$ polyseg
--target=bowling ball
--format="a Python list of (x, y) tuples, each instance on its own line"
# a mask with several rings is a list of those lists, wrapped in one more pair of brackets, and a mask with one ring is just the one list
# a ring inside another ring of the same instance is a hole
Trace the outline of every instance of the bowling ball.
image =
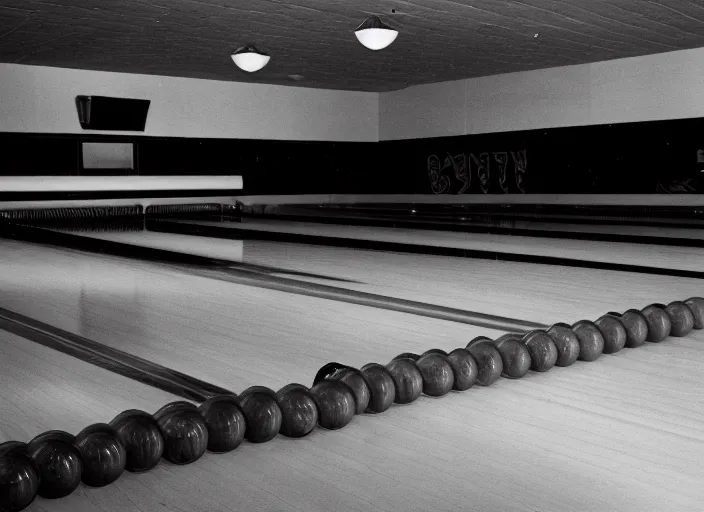
[(313, 385), (323, 379), (340, 380), (349, 386), (352, 390), (355, 397), (356, 405), (356, 414), (361, 414), (367, 409), (370, 398), (370, 393), (369, 386), (361, 372), (355, 368), (337, 363), (328, 363), (319, 370), (314, 379)]
[(369, 386), (370, 392), (370, 400), (366, 412), (379, 413), (386, 411), (392, 405), (396, 395), (395, 384), (391, 373), (383, 366), (376, 363), (369, 363), (361, 368), (361, 372)]
[(521, 336), (517, 334), (506, 334), (497, 339), (494, 344), (501, 356), (503, 364), (503, 376), (510, 379), (516, 379), (521, 378), (527, 374), (530, 369), (532, 361), (529, 350), (521, 341)]
[(284, 386), (276, 394), (277, 402), (282, 414), (282, 421), (280, 432), (284, 436), (292, 438), (301, 438), (311, 433), (315, 428), (319, 420), (319, 413), (314, 396), (308, 388), (300, 384), (295, 383)]
[(449, 360), (444, 353), (434, 352), (426, 353), (420, 357), (416, 363), (423, 378), (423, 391), (427, 396), (438, 397), (443, 396), (451, 391), (454, 385), (454, 373)]
[(457, 348), (449, 353), (447, 357), (450, 362), (454, 375), (454, 382), (453, 389), (457, 391), (465, 391), (472, 387), (476, 381), (478, 373), (478, 368), (477, 363), (473, 357), (465, 349)]
[(551, 337), (544, 331), (540, 330), (534, 330), (524, 335), (521, 341), (526, 345), (530, 353), (531, 361), (531, 370), (538, 372), (545, 372), (552, 368), (556, 363), (558, 356), (557, 348)]
[(627, 340), (627, 332), (625, 327), (617, 317), (608, 314), (597, 319), (594, 323), (599, 329), (604, 340), (604, 344), (603, 353), (608, 354), (612, 354), (618, 352), (624, 348)]
[(603, 353), (604, 345), (604, 339), (598, 327), (593, 322), (586, 320), (581, 320), (572, 325), (572, 329), (578, 339), (580, 347), (579, 360), (587, 362), (595, 361)]
[(466, 349), (473, 357), (477, 363), (478, 371), (476, 383), (482, 386), (488, 386), (497, 381), (503, 372), (503, 362), (500, 354), (494, 345), (492, 340), (486, 337), (476, 337), (467, 344)]
[(648, 326), (648, 330), (647, 341), (652, 342), (661, 342), (669, 336), (672, 326), (669, 316), (664, 309), (658, 305), (652, 304), (643, 309), (641, 313), (645, 316)]
[(81, 454), (83, 465), (82, 480), (84, 484), (93, 487), (101, 487), (114, 482), (121, 476), (125, 469), (127, 458), (127, 454), (125, 448), (114, 429), (106, 424), (96, 424), (85, 428), (76, 436), (75, 445)]
[(49, 431), (38, 436), (28, 443), (27, 451), (39, 470), (39, 484), (38, 495), (44, 498), (51, 499), (61, 498), (69, 495), (80, 485), (83, 467), (80, 451), (74, 445), (75, 437), (63, 431)]
[(694, 320), (694, 329), (704, 329), (704, 298), (697, 297), (693, 297), (688, 299), (683, 302), (688, 305), (693, 314)]
[(202, 403), (198, 408), (205, 421), (208, 431), (208, 439), (207, 450), (216, 453), (225, 453), (236, 449), (243, 441), (246, 429), (245, 419), (236, 396), (232, 395), (216, 395)]
[(420, 357), (420, 355), (413, 353), (404, 353), (397, 355), (394, 359), (394, 360), (399, 359), (410, 359), (414, 361), (417, 361)]
[(205, 453), (208, 443), (208, 430), (205, 420), (198, 409), (194, 404), (183, 401), (179, 401), (168, 404), (155, 413), (154, 417), (161, 429), (165, 444), (163, 458), (172, 463), (180, 465), (189, 464), (196, 461)]
[(18, 512), (29, 506), (34, 500), (37, 495), (39, 487), (39, 469), (27, 452), (27, 444), (12, 441), (0, 444), (0, 510), (10, 512)]
[(579, 358), (580, 350), (580, 346), (578, 337), (568, 324), (562, 323), (556, 323), (547, 330), (547, 333), (554, 342), (558, 352), (558, 357), (555, 365), (562, 367), (566, 367), (572, 365)]
[(115, 417), (109, 424), (115, 431), (126, 450), (127, 455), (126, 470), (135, 473), (145, 472), (155, 467), (161, 459), (165, 446), (160, 427), (154, 418), (148, 413), (137, 410), (127, 410)]
[(625, 346), (629, 348), (635, 348), (644, 344), (647, 338), (648, 332), (648, 325), (647, 320), (641, 312), (635, 309), (629, 309), (618, 317), (626, 330), (627, 336)]
[(414, 359), (396, 356), (386, 367), (393, 379), (395, 387), (395, 393), (394, 402), (398, 404), (408, 404), (413, 402), (421, 396), (423, 388), (423, 378)]
[(419, 358), (429, 354), (436, 354), (441, 355), (446, 357), (448, 355), (444, 350), (440, 349), (429, 349), (420, 356)]
[(313, 397), (317, 406), (318, 412), (318, 422), (321, 427), (331, 430), (336, 430), (342, 428), (351, 422), (356, 413), (356, 401), (352, 389), (346, 384), (339, 380), (324, 379), (315, 384), (311, 389), (310, 393)]
[(666, 306), (665, 310), (669, 317), (671, 322), (671, 328), (670, 335), (674, 337), (683, 337), (688, 335), (693, 330), (695, 321), (693, 312), (688, 305), (683, 302), (675, 301)]
[(263, 443), (271, 440), (279, 433), (282, 422), (282, 413), (277, 403), (276, 393), (272, 390), (266, 387), (260, 386), (252, 386), (239, 395), (240, 407), (245, 417), (246, 428), (245, 435), (246, 439), (253, 443)]

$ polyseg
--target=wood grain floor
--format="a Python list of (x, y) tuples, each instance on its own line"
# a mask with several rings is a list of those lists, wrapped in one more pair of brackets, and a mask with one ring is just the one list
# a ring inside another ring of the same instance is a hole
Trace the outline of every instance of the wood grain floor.
[(572, 322), (585, 318), (595, 319), (609, 311), (622, 311), (635, 307), (641, 308), (652, 302), (668, 302), (704, 294), (704, 283), (697, 279), (602, 270), (436, 256), (364, 251), (351, 249), (252, 241), (244, 243), (244, 261), (309, 273), (313, 269), (324, 275), (333, 275), (362, 283), (337, 283), (336, 286), (475, 311), (551, 324), (559, 321)]
[(620, 225), (616, 224), (602, 225), (557, 223), (521, 220), (511, 221), (509, 225), (513, 228), (549, 231), (561, 231), (583, 233), (603, 233), (623, 235), (659, 237), (664, 238), (681, 238), (698, 239), (700, 240), (704, 238), (704, 229), (690, 228), (681, 228), (634, 225)]
[[(379, 416), (362, 415), (340, 432), (320, 431), (298, 442), (280, 438), (264, 445), (245, 444), (228, 455), (207, 455), (191, 466), (179, 467), (164, 463), (146, 475), (127, 475), (106, 489), (81, 488), (68, 498), (57, 501), (37, 500), (31, 511), (349, 511), (533, 511), (700, 512), (704, 505), (704, 335), (701, 330), (689, 337), (653, 344), (543, 374), (531, 374), (519, 381), (501, 380), (493, 386), (396, 407)], [(165, 266), (0, 240), (0, 305), (234, 390), (257, 384), (278, 388), (291, 380), (308, 384), (319, 366), (333, 359), (356, 365), (372, 361), (385, 362), (400, 352), (461, 346), (477, 334), (499, 335), (483, 329), (188, 276)], [(48, 350), (3, 336), (4, 389), (0, 417), (16, 413), (18, 393), (34, 393), (33, 429), (57, 428), (57, 416), (74, 416), (62, 423), (68, 431), (112, 417), (112, 407), (122, 407), (127, 387), (107, 386), (116, 395), (91, 408), (90, 404), (105, 381), (63, 357), (31, 355), (31, 351)], [(595, 301), (603, 313), (612, 296), (604, 297), (609, 280), (615, 290), (645, 279), (641, 274), (616, 283), (611, 276), (590, 286), (588, 269), (573, 283), (568, 269), (501, 263), (493, 281), (476, 270), (473, 293), (522, 314), (567, 304), (557, 312), (586, 316)], [(660, 290), (658, 301), (692, 293), (698, 283), (663, 279), (637, 288), (638, 298)], [(80, 411), (93, 410), (95, 420), (56, 403), (68, 386), (85, 389)], [(403, 260), (396, 281), (376, 282), (383, 287), (419, 276), (423, 267)], [(129, 399), (148, 410), (162, 392), (137, 393)], [(352, 261), (335, 267), (335, 271), (368, 265), (357, 250)], [(463, 270), (449, 265), (446, 288)], [(289, 246), (283, 251), (288, 258), (306, 257)], [(329, 253), (326, 266), (346, 253)], [(559, 284), (549, 287), (549, 273), (559, 276)], [(629, 299), (628, 290), (617, 292), (618, 301)], [(516, 297), (532, 297), (529, 307)], [(379, 272), (392, 272), (389, 261)]]
[[(635, 264), (652, 267), (696, 271), (701, 271), (704, 258), (704, 249), (700, 248), (572, 240), (542, 239), (519, 236), (462, 233), (426, 230), (420, 231), (396, 228), (346, 226), (317, 224), (309, 222), (288, 222), (246, 219), (243, 223), (231, 223), (234, 228), (325, 236), (367, 240), (419, 244), (430, 246), (460, 248), (469, 250), (492, 251), (503, 253), (514, 253), (537, 256), (544, 256), (629, 265)], [(224, 226), (228, 223), (216, 223)], [(201, 224), (213, 224), (207, 222)]]
[(111, 421), (120, 411), (135, 408), (155, 413), (162, 405), (180, 398), (39, 345), (5, 331), (0, 331), (0, 412), (0, 442), (15, 440), (26, 442), (46, 430), (57, 429), (76, 433), (92, 423)]
[(185, 254), (214, 258), (237, 262), (242, 260), (243, 254), (243, 241), (211, 238), (203, 238), (198, 240), (188, 236), (164, 233), (128, 232), (92, 232), (82, 234), (93, 238), (124, 243), (137, 243), (141, 246), (157, 249), (179, 252)]
[(0, 245), (0, 256), (9, 263), (2, 279), (4, 290), (0, 298), (0, 306), (17, 312), (237, 392), (252, 385), (264, 385), (277, 389), (292, 381), (309, 385), (320, 366), (332, 360), (360, 366), (369, 362), (386, 363), (399, 353), (410, 351), (423, 352), (430, 348), (455, 349), (478, 335), (500, 336), (497, 331), (388, 311), (238, 285), (184, 274), (158, 265), (2, 241)]
[[(668, 302), (704, 294), (704, 286), (699, 279), (580, 268), (566, 268), (544, 265), (427, 255), (408, 254), (262, 241), (240, 241), (149, 232), (133, 233), (96, 233), (83, 235), (107, 240), (152, 247), (172, 247), (225, 259), (235, 251), (245, 263), (356, 281), (351, 283), (336, 282), (334, 286), (427, 303), (550, 324), (560, 321), (572, 323), (584, 318), (595, 319), (608, 311), (641, 308), (652, 302)], [(295, 278), (330, 285), (328, 280), (298, 276)], [(201, 239), (209, 252), (198, 248)]]
[(341, 432), (319, 431), (300, 441), (278, 438), (265, 445), (244, 444), (235, 452), (224, 455), (207, 455), (191, 466), (179, 467), (164, 463), (146, 475), (126, 475), (107, 489), (80, 488), (73, 496), (56, 502), (40, 500), (29, 510), (84, 511), (94, 510), (245, 511), (466, 511), (612, 511), (695, 512), (704, 505), (704, 491), (701, 486), (704, 427), (703, 406), (704, 338), (700, 336), (603, 357), (596, 363), (582, 363), (542, 375), (531, 374), (522, 381), (501, 380), (492, 388), (478, 388), (437, 399), (423, 398), (413, 405), (394, 407), (382, 415), (358, 417)]

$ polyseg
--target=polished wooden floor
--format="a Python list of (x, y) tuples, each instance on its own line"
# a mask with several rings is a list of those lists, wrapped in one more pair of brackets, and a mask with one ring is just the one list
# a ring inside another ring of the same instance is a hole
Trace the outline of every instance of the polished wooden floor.
[[(435, 399), (424, 397), (410, 406), (395, 406), (384, 414), (359, 416), (341, 432), (319, 431), (297, 442), (281, 437), (261, 446), (247, 443), (228, 455), (207, 455), (193, 465), (181, 467), (164, 462), (147, 475), (125, 474), (117, 483), (102, 489), (81, 488), (70, 497), (55, 501), (39, 499), (28, 510), (75, 511), (255, 511), (387, 510), (392, 511), (701, 511), (704, 507), (704, 332), (698, 331), (686, 338), (673, 339), (551, 371)], [(246, 286), (190, 275), (164, 265), (0, 240), (1, 306), (238, 392), (253, 384), (278, 388), (291, 381), (308, 384), (320, 365), (333, 360), (358, 366), (371, 361), (385, 363), (400, 352), (464, 346), (473, 336), (502, 334), (482, 328)], [(245, 242), (243, 260), (361, 280), (354, 286), (368, 291), (543, 322), (592, 318), (608, 311), (702, 294), (699, 280), (548, 266)], [(0, 440), (26, 440), (45, 430), (60, 428), (74, 433), (90, 423), (109, 420), (121, 410), (136, 407), (152, 412), (175, 397), (94, 367), (9, 334), (1, 334)], [(675, 251), (666, 258), (683, 257)]]
[[(519, 236), (484, 234), (425, 230), (421, 231), (387, 227), (377, 227), (370, 229), (366, 227), (333, 225), (305, 222), (285, 222), (262, 219), (246, 219), (243, 223), (232, 223), (234, 228), (277, 232), (283, 230), (288, 233), (347, 238), (372, 241), (383, 241), (504, 253), (514, 253), (519, 247), (522, 255), (543, 256), (628, 265), (636, 264), (646, 266), (694, 271), (701, 271), (704, 254), (704, 248), (668, 246), (560, 239), (538, 238)], [(204, 224), (214, 224), (207, 222), (200, 222)]]

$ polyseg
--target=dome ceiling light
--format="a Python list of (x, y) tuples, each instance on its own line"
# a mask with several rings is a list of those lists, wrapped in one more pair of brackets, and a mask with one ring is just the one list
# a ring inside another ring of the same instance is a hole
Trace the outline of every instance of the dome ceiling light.
[(367, 48), (375, 51), (383, 49), (392, 44), (398, 35), (398, 31), (391, 28), (383, 22), (376, 16), (371, 16), (356, 29), (355, 34), (360, 43)]
[(255, 47), (251, 45), (247, 45), (236, 50), (231, 56), (235, 64), (241, 69), (246, 72), (252, 73), (260, 70), (267, 65), (270, 59), (270, 56), (260, 51)]

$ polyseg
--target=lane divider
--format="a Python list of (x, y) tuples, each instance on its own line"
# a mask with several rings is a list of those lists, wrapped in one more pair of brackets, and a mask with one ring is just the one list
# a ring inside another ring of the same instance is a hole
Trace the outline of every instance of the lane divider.
[(0, 307), (0, 328), (14, 334), (107, 370), (167, 392), (191, 400), (202, 401), (215, 394), (229, 394), (229, 391), (152, 362), (124, 352), (9, 310)]

